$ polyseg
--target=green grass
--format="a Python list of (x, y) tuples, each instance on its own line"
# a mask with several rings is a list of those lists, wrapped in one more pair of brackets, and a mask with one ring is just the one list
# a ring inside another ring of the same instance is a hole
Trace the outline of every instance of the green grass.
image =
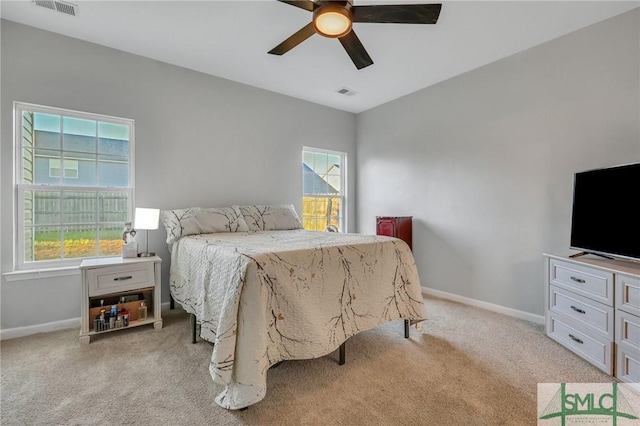
[[(66, 240), (94, 240), (96, 237), (96, 231), (66, 231), (64, 234)], [(51, 231), (47, 232), (35, 232), (35, 240), (40, 242), (43, 241), (60, 241), (60, 233), (56, 231)], [(122, 238), (122, 230), (117, 230), (108, 229), (100, 231), (100, 238), (103, 240), (113, 240)]]

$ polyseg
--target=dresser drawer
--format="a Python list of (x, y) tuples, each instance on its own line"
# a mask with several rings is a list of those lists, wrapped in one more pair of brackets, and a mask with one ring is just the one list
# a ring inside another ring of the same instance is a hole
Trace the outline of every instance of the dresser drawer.
[(592, 300), (556, 286), (552, 285), (550, 288), (550, 305), (549, 309), (553, 312), (569, 317), (602, 334), (613, 340), (614, 319), (614, 309), (601, 303)]
[(583, 296), (603, 303), (609, 306), (613, 306), (613, 273), (568, 262), (552, 259), (550, 262), (550, 276), (549, 280), (551, 284), (573, 291)]
[(633, 383), (640, 392), (640, 351), (630, 349), (625, 345), (619, 345), (617, 349), (616, 377), (622, 381), (628, 383)]
[(640, 317), (635, 316), (619, 310), (616, 311), (616, 336), (615, 340), (617, 344), (624, 344), (640, 352)]
[(613, 342), (609, 339), (598, 334), (590, 332), (572, 321), (567, 321), (563, 318), (551, 313), (549, 320), (549, 336), (602, 370), (609, 374), (613, 374), (612, 363), (612, 354)]
[(89, 297), (137, 289), (146, 286), (152, 287), (155, 285), (154, 272), (154, 264), (150, 262), (147, 263), (117, 266), (106, 268), (93, 268), (86, 271), (87, 274)]
[(621, 275), (616, 275), (616, 308), (640, 316), (640, 279)]

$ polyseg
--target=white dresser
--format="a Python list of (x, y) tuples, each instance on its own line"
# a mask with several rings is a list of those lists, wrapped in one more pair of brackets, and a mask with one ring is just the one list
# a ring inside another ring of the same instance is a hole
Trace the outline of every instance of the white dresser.
[(545, 306), (546, 332), (548, 336), (609, 374), (614, 375), (623, 382), (636, 383), (640, 382), (640, 263), (606, 259), (588, 255), (577, 258), (573, 258), (544, 254), (545, 266)]

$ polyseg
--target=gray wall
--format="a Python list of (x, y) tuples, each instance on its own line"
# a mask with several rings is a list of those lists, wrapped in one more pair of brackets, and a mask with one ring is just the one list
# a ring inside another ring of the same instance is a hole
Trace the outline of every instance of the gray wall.
[(543, 314), (543, 251), (568, 255), (573, 176), (576, 171), (631, 162), (640, 161), (640, 55), (640, 9), (594, 25), (358, 115), (358, 232), (374, 232), (375, 215), (414, 215), (414, 250), (423, 286), (534, 314)]
[[(13, 207), (12, 101), (18, 101), (135, 119), (135, 144), (136, 206), (169, 208), (258, 203), (293, 203), (299, 213), (301, 208), (301, 152), (303, 145), (347, 152), (350, 165), (355, 165), (355, 115), (89, 43), (2, 20), (1, 31), (1, 201), (3, 208), (0, 220), (2, 272), (11, 271), (13, 266), (13, 219), (9, 205)], [(78, 275), (69, 277), (1, 282), (1, 328), (6, 329), (79, 317), (80, 279)], [(165, 230), (150, 231), (150, 248), (163, 258), (163, 300), (168, 301), (168, 278), (169, 254), (163, 241)], [(354, 194), (355, 168), (351, 167), (350, 194)], [(350, 206), (350, 224), (355, 221), (355, 201)]]
[[(542, 252), (567, 253), (573, 172), (640, 160), (640, 11), (636, 10), (508, 58), (356, 116), (111, 49), (4, 21), (1, 30), (1, 141), (0, 246), (2, 273), (13, 269), (12, 104), (14, 100), (136, 119), (136, 205), (165, 208), (199, 205), (219, 206), (237, 203), (293, 203), (300, 209), (300, 151), (303, 145), (346, 151), (350, 159), (351, 231), (357, 216), (359, 232), (373, 233), (375, 215), (414, 215), (414, 251), (424, 286), (536, 314), (542, 314)], [(35, 280), (1, 282), (1, 328), (6, 329), (79, 317), (79, 276)], [(150, 247), (168, 261), (163, 230), (150, 233)], [(356, 129), (357, 133), (358, 213), (354, 208)], [(164, 262), (164, 300), (168, 297), (168, 262)]]

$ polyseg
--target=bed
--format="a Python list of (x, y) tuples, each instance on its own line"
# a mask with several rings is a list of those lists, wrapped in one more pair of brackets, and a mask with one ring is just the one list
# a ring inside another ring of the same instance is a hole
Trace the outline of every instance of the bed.
[(228, 409), (240, 409), (256, 403), (264, 398), (267, 388), (266, 373), (271, 366), (285, 360), (317, 358), (333, 352), (350, 337), (361, 331), (372, 329), (387, 321), (399, 319), (410, 320), (418, 328), (426, 317), (415, 261), (409, 248), (402, 240), (382, 236), (304, 231), (292, 206), (233, 206), (222, 212), (218, 209), (197, 209), (186, 214), (184, 210), (162, 212), (171, 249), (170, 289), (172, 297), (188, 312), (196, 316), (201, 325), (200, 337), (214, 344), (209, 369), (210, 375), (223, 389), (215, 399), (217, 404)]

